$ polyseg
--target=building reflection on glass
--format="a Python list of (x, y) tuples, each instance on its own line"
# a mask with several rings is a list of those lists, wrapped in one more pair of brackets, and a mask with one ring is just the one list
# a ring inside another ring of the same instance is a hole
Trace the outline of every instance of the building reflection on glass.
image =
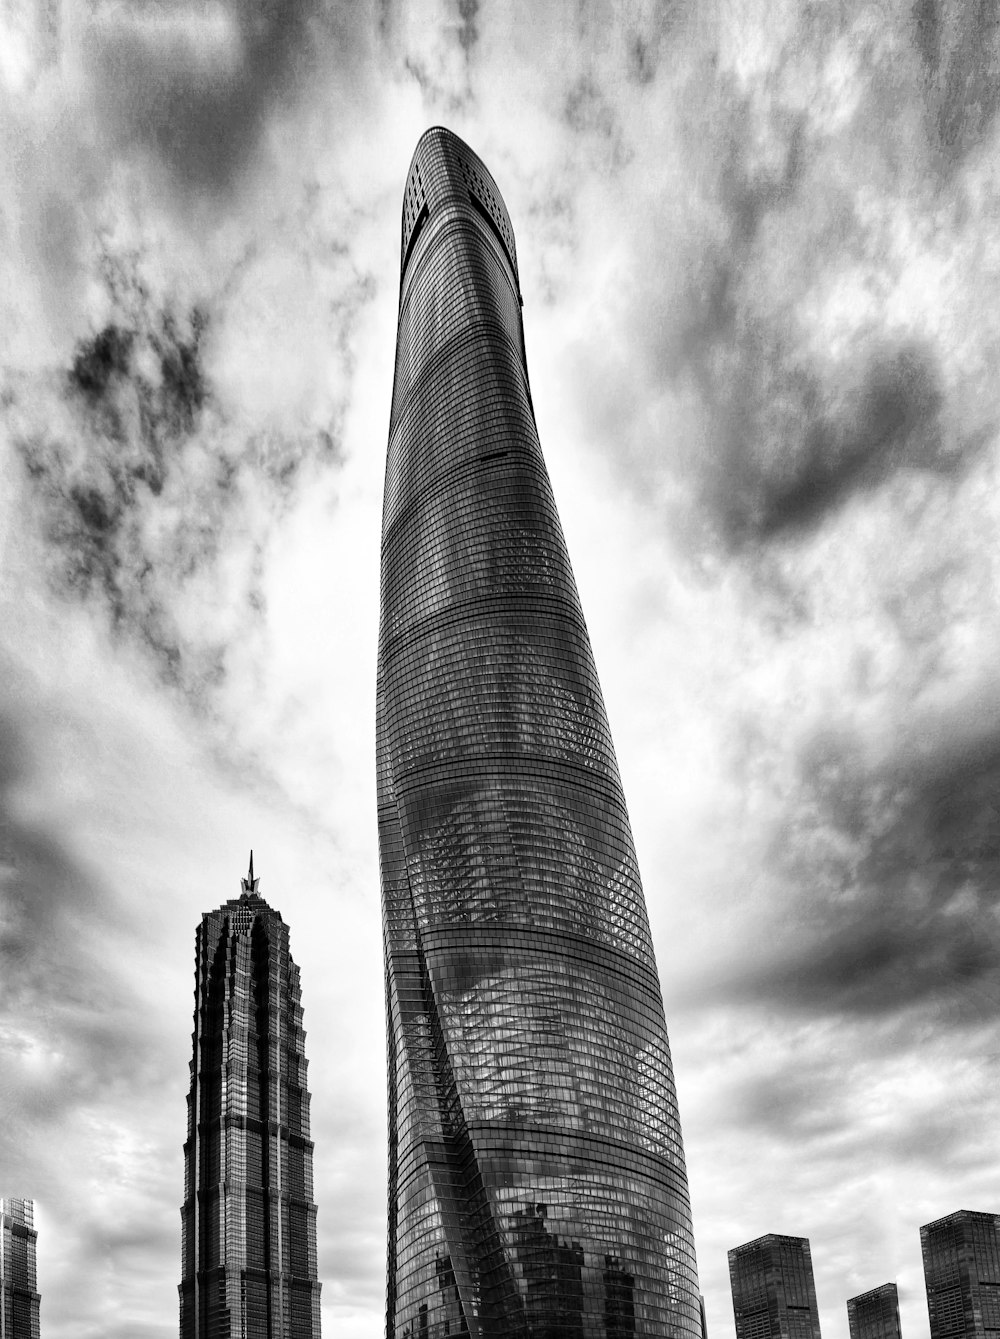
[(604, 1276), (606, 1332), (609, 1339), (623, 1339), (636, 1333), (635, 1322), (634, 1293), (635, 1279), (614, 1256), (605, 1256)]
[(462, 140), (438, 127), (420, 138), (404, 195), (399, 323), (383, 514), (377, 756), (388, 1019), (390, 1131), (387, 1335), (554, 1336), (702, 1336), (687, 1185), (669, 1048), (646, 911), (619, 774), (586, 628), (538, 439), (525, 360), (515, 242), (505, 205), (488, 170)]
[(523, 1293), (527, 1332), (539, 1339), (575, 1339), (583, 1334), (583, 1291), (582, 1272), (584, 1253), (579, 1243), (562, 1240), (546, 1226), (546, 1204), (538, 1203), (516, 1212), (512, 1217), (512, 1234), (518, 1273), (524, 1284)]

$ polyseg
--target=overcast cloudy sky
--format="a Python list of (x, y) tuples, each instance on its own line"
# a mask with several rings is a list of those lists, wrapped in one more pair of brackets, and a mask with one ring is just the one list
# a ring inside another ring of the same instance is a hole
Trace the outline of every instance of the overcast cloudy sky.
[(373, 754), (380, 502), (394, 350), (401, 192), (414, 143), (428, 124), (447, 124), (482, 154), (507, 200), (517, 236), (534, 404), (609, 707), (650, 907), (673, 1044), (710, 1334), (733, 1335), (725, 1251), (768, 1230), (810, 1236), (826, 1339), (846, 1339), (846, 1297), (897, 1278), (906, 1339), (927, 1335), (917, 1227), (957, 1207), (1000, 1211), (997, 1140), (1000, 834), (1000, 24), (991, 0), (661, 0), (340, 4), (302, 0), (5, 0), (0, 43), (0, 1192), (36, 1198), (45, 1339), (164, 1339), (175, 1334), (194, 931), (202, 912), (235, 895), (252, 844), (263, 894), (284, 913), (302, 974), (313, 1099), (324, 1330), (339, 1339), (378, 1339), (383, 1329), (385, 1153), (382, 981)]

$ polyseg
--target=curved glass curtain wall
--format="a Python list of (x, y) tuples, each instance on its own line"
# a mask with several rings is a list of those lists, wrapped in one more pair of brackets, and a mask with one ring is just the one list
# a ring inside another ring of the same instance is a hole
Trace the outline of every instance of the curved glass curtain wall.
[(378, 694), (378, 782), (388, 1021), (390, 1135), (388, 1331), (389, 1336), (701, 1336), (699, 1299), (686, 1177), (666, 1028), (633, 842), (593, 657), (534, 422), (524, 350), (515, 242), (505, 206), (489, 172), (462, 140), (438, 127), (420, 138), (404, 198), (399, 326), (384, 500)]

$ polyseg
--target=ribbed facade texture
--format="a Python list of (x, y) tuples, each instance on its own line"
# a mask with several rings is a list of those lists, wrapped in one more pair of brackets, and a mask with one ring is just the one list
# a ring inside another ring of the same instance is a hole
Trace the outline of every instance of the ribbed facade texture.
[(185, 1160), (180, 1339), (317, 1339), (320, 1335), (320, 1286), (317, 1280), (315, 1205), (299, 970), (289, 955), (289, 929), (259, 894), (252, 863), (240, 897), (205, 915), (196, 933), (195, 1012)]
[(728, 1259), (737, 1339), (821, 1339), (821, 1335), (809, 1239), (773, 1234), (769, 1234), (728, 1252)]
[(973, 1211), (958, 1211), (920, 1228), (921, 1245), (930, 1324), (931, 1339), (997, 1339), (1000, 1334), (1000, 1215)]
[(11, 1197), (0, 1199), (0, 1339), (40, 1339), (40, 1295), (37, 1288), (37, 1232), (34, 1226), (34, 1205), (32, 1200)]
[(847, 1305), (850, 1339), (901, 1339), (901, 1330), (897, 1286), (894, 1282), (888, 1282), (848, 1300)]
[(483, 1337), (701, 1336), (701, 1323), (686, 1174), (662, 1001), (630, 827), (590, 643), (538, 439), (527, 375), (515, 241), (506, 208), (490, 172), (461, 139), (438, 127), (421, 137), (410, 168), (404, 198), (398, 337), (384, 499), (377, 728), (380, 843), (386, 951), (390, 1114), (388, 1336)]

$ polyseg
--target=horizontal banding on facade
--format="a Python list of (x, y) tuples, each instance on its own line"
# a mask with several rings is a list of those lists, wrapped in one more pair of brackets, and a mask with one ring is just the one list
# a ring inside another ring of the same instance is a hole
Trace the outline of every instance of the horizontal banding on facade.
[(408, 177), (402, 222), (400, 311), (383, 518), (378, 707), (379, 818), (387, 981), (390, 1136), (388, 1333), (498, 1339), (541, 1332), (574, 1336), (698, 1336), (700, 1313), (684, 1164), (668, 1042), (642, 890), (615, 756), (586, 628), (538, 439), (525, 362), (516, 251), (509, 217), (492, 177), (462, 141), (440, 128), (422, 137)]

